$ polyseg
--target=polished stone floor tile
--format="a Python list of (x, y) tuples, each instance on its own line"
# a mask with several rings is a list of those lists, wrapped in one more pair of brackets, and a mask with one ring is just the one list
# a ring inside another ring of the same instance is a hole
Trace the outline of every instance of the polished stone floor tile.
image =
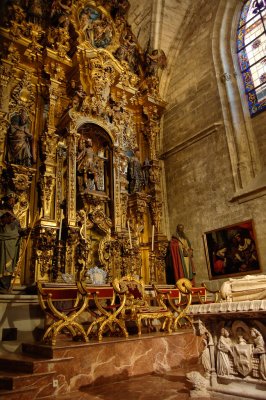
[(123, 381), (111, 383), (100, 386), (89, 386), (81, 388), (80, 391), (70, 395), (59, 396), (55, 399), (62, 400), (187, 400), (190, 398), (189, 394), (191, 387), (190, 383), (187, 380), (185, 374), (187, 371), (184, 369), (176, 369), (163, 374), (154, 374), (137, 377), (133, 377)]

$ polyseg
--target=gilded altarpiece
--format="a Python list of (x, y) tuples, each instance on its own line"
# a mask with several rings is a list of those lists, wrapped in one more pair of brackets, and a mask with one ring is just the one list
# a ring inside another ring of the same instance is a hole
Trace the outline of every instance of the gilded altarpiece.
[(165, 105), (159, 94), (159, 76), (166, 62), (163, 52), (158, 49), (141, 49), (127, 21), (128, 1), (87, 1), (83, 0), (25, 1), (4, 1), (0, 32), (1, 36), (0, 129), (0, 168), (2, 183), (1, 202), (3, 211), (7, 204), (21, 231), (19, 258), (12, 271), (13, 283), (29, 285), (37, 281), (60, 281), (81, 271), (85, 273), (96, 266), (106, 272), (108, 281), (130, 272), (143, 277), (146, 282), (165, 282), (164, 258), (168, 241), (161, 230), (162, 206), (161, 171), (158, 150), (160, 123)]

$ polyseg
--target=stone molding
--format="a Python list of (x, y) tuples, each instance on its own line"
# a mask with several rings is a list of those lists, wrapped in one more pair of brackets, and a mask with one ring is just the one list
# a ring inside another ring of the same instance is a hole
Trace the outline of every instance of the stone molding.
[(266, 195), (266, 179), (265, 181), (266, 175), (266, 170), (263, 170), (258, 176), (254, 178), (246, 188), (240, 189), (235, 192), (233, 196), (230, 200), (231, 202), (238, 201), (238, 203), (241, 203), (255, 199), (260, 197)]
[(221, 314), (245, 312), (245, 313), (256, 312), (266, 312), (266, 299), (263, 300), (254, 300), (234, 302), (208, 303), (210, 304), (199, 304), (191, 305), (188, 311), (188, 315), (211, 314)]
[(216, 133), (223, 124), (222, 121), (218, 121), (199, 131), (193, 135), (179, 143), (170, 149), (162, 153), (161, 152), (160, 158), (162, 159), (166, 159), (181, 151), (182, 151), (189, 147), (193, 145), (197, 142), (201, 140), (214, 133)]

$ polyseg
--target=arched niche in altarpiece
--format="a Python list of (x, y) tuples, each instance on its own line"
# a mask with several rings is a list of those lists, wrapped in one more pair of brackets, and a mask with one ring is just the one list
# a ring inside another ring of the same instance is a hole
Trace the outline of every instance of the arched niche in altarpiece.
[(105, 215), (113, 221), (113, 205), (114, 201), (113, 197), (113, 184), (114, 180), (113, 175), (113, 155), (112, 142), (108, 133), (99, 125), (92, 123), (83, 123), (78, 129), (78, 135), (76, 161), (76, 176), (77, 198), (77, 211), (86, 208), (91, 202), (95, 202), (97, 200), (102, 204)]

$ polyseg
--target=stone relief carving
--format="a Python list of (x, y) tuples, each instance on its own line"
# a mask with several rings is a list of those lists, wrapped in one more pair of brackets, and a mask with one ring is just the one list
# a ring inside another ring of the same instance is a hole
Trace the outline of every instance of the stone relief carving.
[(217, 346), (217, 375), (228, 376), (230, 376), (231, 372), (231, 368), (229, 356), (230, 354), (233, 358), (232, 343), (232, 341), (230, 337), (230, 330), (224, 327), (221, 331)]
[(211, 354), (211, 349), (212, 351), (211, 345), (213, 348), (213, 341), (212, 336), (209, 331), (200, 320), (199, 323), (198, 327), (199, 333), (202, 338), (202, 349), (200, 357), (200, 359), (204, 369), (206, 378), (207, 377), (209, 377), (213, 367), (212, 365)]
[[(240, 319), (239, 312), (235, 311), (227, 315), (221, 313), (212, 318), (208, 315), (201, 314), (202, 319), (195, 319), (193, 325), (196, 335), (201, 336), (201, 355), (200, 353), (201, 367), (205, 372), (203, 376), (200, 370), (191, 372), (187, 374), (187, 378), (193, 385), (193, 389), (190, 393), (191, 397), (209, 397), (214, 393), (224, 393), (231, 394), (240, 398), (244, 395), (245, 391), (253, 398), (263, 398), (262, 394), (266, 387), (266, 345), (265, 347), (266, 328), (265, 324), (260, 320), (256, 319), (257, 313), (253, 311), (246, 313), (246, 318)], [(239, 387), (243, 387), (243, 391), (239, 391)], [(203, 393), (199, 393), (202, 389)]]
[(253, 356), (258, 356), (259, 358), (259, 366), (258, 364), (259, 377), (263, 379), (264, 380), (266, 380), (266, 350), (264, 338), (259, 330), (253, 327), (250, 331), (250, 334), (253, 342), (253, 346), (252, 350), (253, 352)]
[(208, 376), (212, 369), (211, 354), (211, 350), (210, 346), (214, 346), (215, 364), (215, 370), (218, 377), (226, 377), (230, 380), (234, 380), (235, 376), (243, 379), (250, 378), (262, 380), (266, 380), (266, 351), (264, 335), (266, 331), (264, 326), (256, 320), (249, 321), (237, 320), (226, 322), (215, 335), (217, 340), (212, 343), (212, 336), (202, 321), (198, 321), (198, 334), (202, 336), (203, 346), (203, 350), (201, 356), (201, 361), (205, 371)]

